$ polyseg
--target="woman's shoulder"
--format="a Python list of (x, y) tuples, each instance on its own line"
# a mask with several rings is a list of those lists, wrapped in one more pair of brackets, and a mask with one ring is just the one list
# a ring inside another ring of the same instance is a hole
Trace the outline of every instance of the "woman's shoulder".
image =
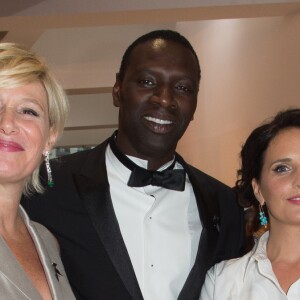
[(225, 277), (223, 278), (233, 277), (237, 278), (238, 275), (245, 272), (245, 270), (246, 270), (253, 253), (251, 251), (241, 257), (222, 261), (213, 266), (208, 272), (209, 276), (216, 278)]

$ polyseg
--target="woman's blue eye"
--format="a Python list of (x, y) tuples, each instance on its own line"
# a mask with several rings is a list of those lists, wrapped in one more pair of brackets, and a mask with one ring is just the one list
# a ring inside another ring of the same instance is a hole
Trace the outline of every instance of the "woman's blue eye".
[(275, 167), (274, 170), (276, 173), (283, 173), (289, 171), (289, 167), (285, 165), (279, 165)]

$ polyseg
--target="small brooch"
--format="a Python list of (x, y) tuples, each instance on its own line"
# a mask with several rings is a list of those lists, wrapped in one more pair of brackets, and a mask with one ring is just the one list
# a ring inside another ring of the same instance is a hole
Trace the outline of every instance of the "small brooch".
[(52, 262), (52, 265), (54, 269), (55, 273), (55, 275), (58, 281), (59, 281), (59, 279), (58, 275), (62, 276), (60, 272), (57, 267), (57, 264), (54, 262)]

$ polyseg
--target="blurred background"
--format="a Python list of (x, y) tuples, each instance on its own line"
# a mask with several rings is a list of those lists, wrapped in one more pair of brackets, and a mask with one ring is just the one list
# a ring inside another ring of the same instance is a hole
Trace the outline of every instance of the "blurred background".
[(236, 171), (239, 166), (239, 155), (240, 147), (253, 128), (279, 110), (300, 105), (300, 1), (278, 1), (264, 0), (256, 1), (238, 0), (234, 1), (218, 0), (151, 0), (1, 0), (0, 21), (0, 40), (23, 43), (45, 58), (54, 74), (62, 84), (68, 93), (71, 105), (71, 110), (63, 136), (57, 146), (56, 154), (66, 154), (92, 147), (106, 139), (117, 127), (118, 110), (112, 104), (111, 92), (123, 53), (129, 44), (137, 37), (149, 31), (157, 29), (175, 29), (188, 38), (198, 54), (202, 70), (202, 76), (196, 114), (194, 119), (180, 143), (177, 150), (192, 164), (209, 174), (232, 186), (236, 179)]

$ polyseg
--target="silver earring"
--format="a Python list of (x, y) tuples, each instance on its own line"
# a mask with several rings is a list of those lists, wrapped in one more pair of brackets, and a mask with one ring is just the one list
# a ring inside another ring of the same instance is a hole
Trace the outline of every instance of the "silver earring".
[(51, 172), (50, 162), (50, 158), (49, 156), (50, 152), (48, 151), (46, 151), (44, 157), (48, 179), (47, 185), (50, 187), (53, 187), (54, 185), (54, 184)]

